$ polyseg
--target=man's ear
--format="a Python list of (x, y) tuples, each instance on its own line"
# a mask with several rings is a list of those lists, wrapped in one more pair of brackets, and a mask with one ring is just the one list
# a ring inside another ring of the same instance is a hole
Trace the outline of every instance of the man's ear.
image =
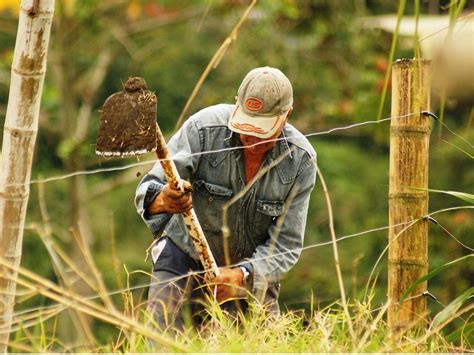
[(291, 107), (287, 113), (285, 119), (285, 125), (286, 123), (290, 117), (293, 111), (293, 107)]

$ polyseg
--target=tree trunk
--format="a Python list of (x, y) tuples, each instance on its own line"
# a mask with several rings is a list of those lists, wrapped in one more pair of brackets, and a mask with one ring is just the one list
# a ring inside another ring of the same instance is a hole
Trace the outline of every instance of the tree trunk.
[[(20, 263), (24, 225), (29, 194), (29, 186), (34, 149), (38, 126), (41, 96), (46, 68), (46, 59), (54, 7), (54, 0), (22, 0), (20, 7), (19, 21), (11, 74), (11, 83), (4, 129), (0, 178), (0, 257), (14, 267), (18, 267)], [(17, 274), (0, 267), (0, 353), (6, 352), (11, 324), (15, 296)]]
[[(400, 298), (410, 285), (428, 272), (428, 221), (420, 218), (428, 214), (428, 191), (414, 190), (413, 188), (428, 189), (428, 167), (430, 122), (428, 117), (420, 112), (429, 110), (430, 100), (430, 62), (426, 60), (398, 60), (392, 66), (392, 115), (390, 137), (389, 229), (388, 296), (392, 303), (388, 311), (389, 326), (395, 331), (408, 328), (420, 322), (426, 316), (426, 299), (421, 295), (427, 288), (426, 281), (417, 286), (408, 297), (408, 299), (400, 304)], [(418, 220), (412, 225), (408, 222)]]

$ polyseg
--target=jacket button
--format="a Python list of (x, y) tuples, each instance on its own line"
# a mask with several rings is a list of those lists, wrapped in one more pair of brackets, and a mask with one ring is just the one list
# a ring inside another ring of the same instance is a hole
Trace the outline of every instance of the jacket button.
[(210, 202), (212, 202), (214, 200), (213, 197), (209, 197), (208, 200)]

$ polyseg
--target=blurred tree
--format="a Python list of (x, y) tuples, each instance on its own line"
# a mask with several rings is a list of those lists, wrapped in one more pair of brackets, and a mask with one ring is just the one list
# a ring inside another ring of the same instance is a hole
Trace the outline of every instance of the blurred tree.
[[(3, 134), (0, 182), (0, 259), (2, 263), (0, 267), (0, 334), (0, 353), (6, 353), (10, 333), (16, 294), (16, 286), (21, 259), (24, 228), (30, 189), (29, 188), (35, 143), (38, 129), (41, 97), (46, 69), (47, 57), (54, 6), (54, 0), (50, 0), (39, 3), (30, 3), (23, 1), (20, 6), (17, 37), (14, 49), (8, 106), (6, 116)], [(42, 13), (41, 17), (36, 15)]]

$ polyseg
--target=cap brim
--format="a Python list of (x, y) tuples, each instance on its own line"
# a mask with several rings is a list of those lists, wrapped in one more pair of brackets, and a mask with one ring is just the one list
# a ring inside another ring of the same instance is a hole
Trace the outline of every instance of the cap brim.
[(278, 130), (280, 128), (285, 115), (281, 114), (274, 116), (252, 116), (245, 113), (238, 103), (228, 122), (228, 128), (237, 133), (253, 136), (264, 139), (272, 137)]

